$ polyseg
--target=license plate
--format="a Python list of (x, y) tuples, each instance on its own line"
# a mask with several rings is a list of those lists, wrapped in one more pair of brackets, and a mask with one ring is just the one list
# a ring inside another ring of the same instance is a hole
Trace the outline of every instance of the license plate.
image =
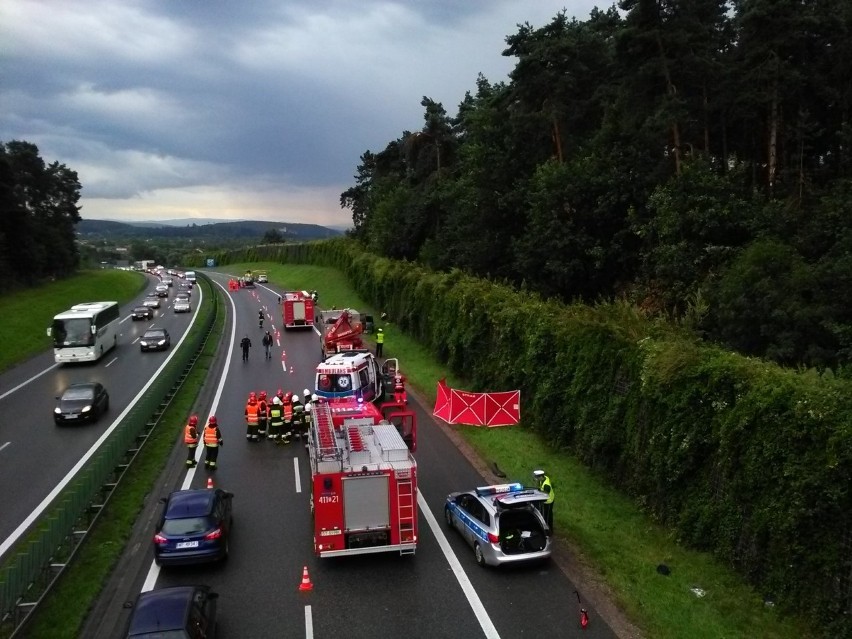
[(65, 419), (77, 419), (79, 416), (75, 414), (70, 414), (65, 416)]
[(189, 542), (178, 542), (176, 545), (176, 549), (198, 548), (199, 542), (197, 541), (191, 541)]

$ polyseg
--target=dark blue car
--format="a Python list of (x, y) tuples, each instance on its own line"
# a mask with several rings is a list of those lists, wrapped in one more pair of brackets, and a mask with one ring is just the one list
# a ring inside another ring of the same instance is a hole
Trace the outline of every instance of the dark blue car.
[(208, 586), (181, 586), (143, 592), (137, 598), (126, 635), (127, 639), (140, 639), (152, 637), (167, 637), (175, 639), (215, 638), (217, 605), (218, 594), (211, 591)]
[(159, 565), (172, 565), (198, 563), (225, 559), (229, 551), (229, 541), (232, 519), (232, 493), (216, 488), (216, 489), (177, 490), (161, 500), (165, 505), (162, 515), (158, 523), (153, 541), (155, 560)]

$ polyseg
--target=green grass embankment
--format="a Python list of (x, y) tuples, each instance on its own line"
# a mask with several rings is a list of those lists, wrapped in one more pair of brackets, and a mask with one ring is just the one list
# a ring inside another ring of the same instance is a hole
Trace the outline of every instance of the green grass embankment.
[(0, 372), (35, 355), (51, 348), (51, 342), (46, 332), (54, 316), (76, 304), (83, 302), (115, 300), (124, 303), (136, 296), (146, 285), (144, 275), (138, 272), (107, 269), (82, 272), (72, 277), (33, 288), (18, 291), (0, 296), (0, 343), (5, 345), (0, 351)]
[[(522, 427), (492, 428), (448, 427), (459, 433), (486, 462), (495, 461), (511, 481), (530, 482), (530, 470), (543, 466), (554, 480), (558, 497), (555, 512), (555, 529), (572, 551), (581, 554), (611, 588), (616, 603), (649, 639), (799, 639), (816, 636), (801, 620), (782, 617), (776, 609), (767, 604), (740, 576), (712, 556), (680, 547), (670, 531), (652, 522), (633, 501), (618, 492), (567, 453), (548, 448), (536, 434)], [(284, 265), (273, 263), (231, 264), (220, 269), (239, 276), (247, 269), (267, 271), (272, 289), (317, 289), (321, 308), (349, 307), (378, 316), (381, 309), (373, 309), (350, 288), (341, 274), (334, 269), (307, 265)], [(392, 319), (381, 325), (386, 335), (383, 355), (398, 358), (409, 383), (431, 402), (435, 401), (437, 380), (445, 375), (450, 386), (465, 388), (465, 381), (448, 373), (423, 347), (398, 330)], [(573, 620), (575, 602), (564, 602), (567, 620)], [(655, 568), (664, 563), (672, 570), (669, 576), (660, 575)], [(700, 589), (704, 596), (697, 596), (692, 589)]]

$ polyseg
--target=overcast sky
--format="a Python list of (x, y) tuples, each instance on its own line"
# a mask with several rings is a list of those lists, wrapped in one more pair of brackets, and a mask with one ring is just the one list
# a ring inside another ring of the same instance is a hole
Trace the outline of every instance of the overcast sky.
[(82, 187), (81, 214), (84, 219), (153, 220), (196, 218), (271, 220), (338, 225), (351, 224), (350, 212), (339, 207), (339, 193), (351, 186), (360, 155), (366, 150), (378, 152), (404, 131), (423, 127), (422, 95), (441, 102), (452, 117), (467, 90), (473, 92), (479, 71), (492, 82), (505, 81), (516, 60), (502, 56), (506, 36), (517, 32), (519, 22), (543, 27), (562, 9), (584, 21), (593, 7), (612, 4), (590, 0), (359, 0), (1, 0), (0, 5), (0, 141), (25, 140), (36, 144), (46, 162), (58, 161), (77, 171)]

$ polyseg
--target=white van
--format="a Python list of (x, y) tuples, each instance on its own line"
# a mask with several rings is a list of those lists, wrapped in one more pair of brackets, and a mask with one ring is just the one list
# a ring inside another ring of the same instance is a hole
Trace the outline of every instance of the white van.
[(184, 275), (184, 279), (189, 282), (196, 282), (196, 275), (195, 271), (186, 271)]

